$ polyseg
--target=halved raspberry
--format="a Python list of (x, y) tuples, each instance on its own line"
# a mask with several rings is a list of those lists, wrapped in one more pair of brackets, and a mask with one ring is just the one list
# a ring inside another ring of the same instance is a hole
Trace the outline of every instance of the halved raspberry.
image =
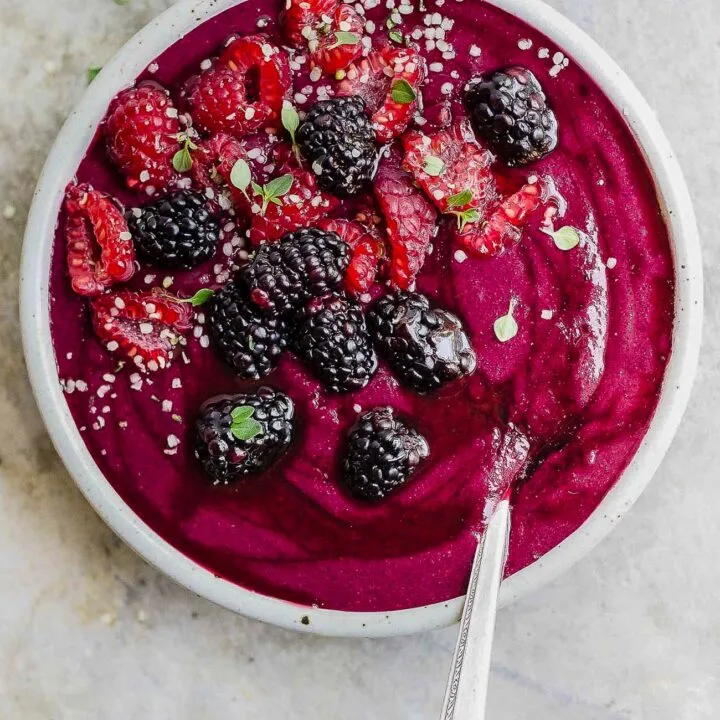
[(410, 289), (423, 264), (433, 236), (435, 232), (436, 212), (433, 206), (425, 196), (417, 187), (409, 174), (402, 169), (399, 158), (394, 154), (383, 159), (375, 179), (374, 192), (386, 222), (390, 251), (389, 281), (399, 289)]
[(108, 195), (96, 191), (88, 184), (70, 184), (66, 190), (64, 205), (66, 215), (65, 230), (68, 269), (73, 290), (84, 297), (98, 295), (114, 284), (129, 280), (135, 271), (135, 253), (128, 225), (118, 204)]
[(541, 205), (541, 189), (537, 183), (524, 185), (523, 188), (500, 203), (485, 222), (477, 222), (469, 223), (461, 230), (456, 231), (457, 238), (464, 247), (473, 253), (485, 256), (490, 256), (498, 254), (520, 239), (523, 227), (532, 213)]
[(111, 103), (104, 127), (109, 156), (125, 176), (127, 185), (130, 189), (142, 191), (152, 195), (171, 186), (179, 178), (172, 164), (173, 155), (181, 148), (178, 136), (181, 130), (177, 111), (165, 89), (154, 83), (144, 83), (121, 92)]
[(263, 202), (263, 198), (248, 187), (247, 196), (234, 194), (240, 208), (245, 210), (251, 220), (249, 235), (251, 242), (255, 245), (276, 241), (288, 232), (312, 226), (336, 207), (339, 201), (334, 197), (319, 190), (313, 173), (305, 170), (290, 161), (277, 169), (273, 179), (277, 179), (285, 175), (291, 175), (292, 181), (289, 190), (273, 201)]
[[(417, 131), (410, 131), (402, 138), (405, 151), (404, 165), (440, 211), (444, 213), (451, 212), (460, 213), (474, 208), (482, 219), (485, 215), (488, 207), (497, 200), (498, 194), (491, 168), (494, 159), (491, 153), (478, 145), (467, 121), (460, 121), (447, 130), (443, 130), (433, 135), (426, 135)], [(465, 194), (467, 201), (461, 202), (460, 194)]]
[(175, 298), (156, 289), (142, 292), (123, 291), (98, 297), (91, 302), (94, 329), (97, 335), (110, 351), (120, 353), (132, 359), (139, 369), (153, 372), (166, 367), (172, 359), (181, 334), (191, 327), (192, 309), (190, 303), (182, 303)]
[(338, 0), (288, 0), (281, 15), (281, 19), (284, 35), (291, 44), (298, 47), (303, 46), (307, 43), (308, 35), (319, 26), (330, 21), (332, 15), (338, 5)]
[(214, 67), (190, 79), (185, 90), (194, 121), (199, 129), (209, 133), (226, 133), (240, 137), (261, 128), (273, 116), (273, 110), (269, 105), (249, 100), (251, 93), (248, 89), (247, 75), (235, 72), (228, 67)]
[[(216, 68), (226, 68), (235, 73), (241, 81), (240, 89), (228, 93), (229, 98), (239, 103), (235, 106), (237, 123), (233, 134), (245, 135), (270, 122), (274, 122), (279, 119), (284, 100), (289, 97), (292, 86), (292, 76), (287, 53), (272, 44), (266, 35), (252, 35), (239, 38), (230, 43), (217, 61)], [(226, 127), (227, 119), (222, 113), (226, 105), (216, 101), (213, 105), (213, 111), (203, 116), (206, 122), (217, 123), (218, 127), (208, 126), (210, 130), (222, 130), (221, 126)], [(256, 116), (264, 118), (259, 123)], [(226, 80), (225, 87), (229, 89)]]
[(338, 95), (358, 95), (362, 97), (371, 114), (376, 136), (379, 142), (387, 142), (401, 135), (408, 126), (417, 109), (420, 88), (426, 77), (425, 60), (414, 47), (394, 47), (387, 45), (374, 51), (366, 58), (348, 68), (345, 79), (339, 84)]
[(234, 137), (220, 133), (198, 144), (198, 149), (193, 154), (192, 176), (196, 184), (202, 188), (219, 188), (223, 191), (228, 189), (235, 203), (241, 205), (245, 203), (245, 199), (241, 192), (232, 185), (230, 178), (232, 168), (239, 159), (244, 159), (249, 163), (244, 145)]
[(365, 20), (349, 5), (339, 3), (332, 13), (327, 16), (332, 22), (322, 24), (316, 31), (316, 37), (310, 36), (308, 43), (311, 65), (319, 67), (326, 73), (332, 75), (346, 68), (362, 54), (363, 46), (361, 41), (364, 33)]
[(383, 257), (385, 252), (384, 243), (375, 230), (357, 221), (342, 219), (325, 219), (318, 222), (318, 227), (323, 230), (336, 233), (352, 250), (351, 259), (345, 277), (345, 290), (354, 295), (360, 295), (367, 292), (375, 282), (380, 261)]

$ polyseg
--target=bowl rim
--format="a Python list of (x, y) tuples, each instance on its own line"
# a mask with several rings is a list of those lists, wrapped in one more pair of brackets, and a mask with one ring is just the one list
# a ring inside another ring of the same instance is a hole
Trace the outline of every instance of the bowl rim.
[[(183, 0), (157, 17), (123, 46), (92, 83), (61, 129), (40, 175), (27, 222), (21, 262), (20, 314), (24, 351), (32, 388), (50, 437), (73, 479), (95, 510), (120, 537), (154, 567), (197, 594), (235, 612), (286, 628), (331, 636), (379, 637), (414, 633), (452, 624), (458, 620), (464, 598), (404, 610), (384, 612), (348, 612), (306, 607), (253, 592), (219, 577), (192, 561), (156, 534), (128, 507), (96, 466), (69, 412), (59, 381), (50, 331), (49, 306), (49, 268), (57, 218), (64, 188), (73, 175), (113, 97), (139, 75), (163, 50), (200, 23), (238, 4), (238, 0)], [(505, 606), (552, 581), (595, 547), (628, 511), (652, 478), (675, 434), (688, 401), (699, 356), (702, 321), (702, 268), (699, 238), (691, 199), (677, 159), (655, 116), (632, 82), (598, 44), (561, 14), (540, 0), (483, 0), (510, 13), (544, 33), (588, 73), (621, 112), (640, 145), (655, 181), (659, 202), (664, 213), (674, 255), (676, 290), (673, 348), (657, 408), (646, 435), (628, 467), (583, 525), (540, 559), (502, 583), (499, 605)]]

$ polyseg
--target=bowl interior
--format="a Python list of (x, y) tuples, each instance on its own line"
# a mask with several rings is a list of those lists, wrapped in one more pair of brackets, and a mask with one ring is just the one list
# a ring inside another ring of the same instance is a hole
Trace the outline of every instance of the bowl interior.
[[(95, 465), (70, 415), (59, 384), (50, 334), (48, 280), (56, 220), (65, 188), (86, 151), (111, 99), (167, 47), (199, 23), (237, 4), (237, 0), (185, 0), (164, 13), (128, 42), (103, 70), (60, 132), (37, 185), (26, 232), (21, 273), (21, 315), (25, 352), (32, 385), (51, 438), (77, 484), (104, 520), (147, 561), (195, 592), (234, 611), (285, 627), (331, 635), (382, 636), (414, 632), (450, 624), (458, 620), (463, 597), (445, 603), (386, 613), (351, 613), (308, 608), (255, 593), (216, 577), (174, 549), (131, 512)], [(596, 545), (629, 509), (650, 480), (671, 441), (687, 403), (699, 352), (702, 311), (702, 272), (698, 237), (691, 201), (675, 157), (655, 117), (630, 80), (594, 42), (561, 15), (537, 0), (486, 0), (542, 31), (584, 69), (623, 113), (647, 159), (668, 226), (675, 265), (676, 298), (673, 352), (668, 364), (660, 401), (645, 439), (623, 475), (584, 524), (550, 552), (503, 583), (500, 600), (503, 606), (557, 577)]]

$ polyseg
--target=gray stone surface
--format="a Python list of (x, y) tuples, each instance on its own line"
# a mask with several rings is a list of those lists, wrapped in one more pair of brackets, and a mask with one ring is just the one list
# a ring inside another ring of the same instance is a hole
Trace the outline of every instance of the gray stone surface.
[[(19, 345), (17, 286), (21, 234), (35, 179), (58, 128), (83, 91), (86, 67), (104, 62), (127, 38), (166, 6), (164, 0), (132, 0), (124, 7), (107, 0), (0, 0), (0, 539), (0, 719), (5, 720), (223, 720), (428, 719), (437, 717), (455, 631), (384, 641), (347, 641), (302, 637), (235, 616), (197, 598), (156, 573), (115, 538), (80, 496), (52, 449), (30, 395)], [(720, 717), (720, 562), (716, 561), (720, 538), (720, 412), (720, 289), (717, 233), (720, 148), (717, 0), (554, 0), (550, 3), (567, 14), (606, 47), (635, 80), (661, 118), (687, 174), (703, 234), (707, 282), (707, 309), (704, 350), (690, 411), (653, 484), (613, 535), (582, 563), (545, 590), (500, 613), (488, 717), (506, 720), (695, 720)]]

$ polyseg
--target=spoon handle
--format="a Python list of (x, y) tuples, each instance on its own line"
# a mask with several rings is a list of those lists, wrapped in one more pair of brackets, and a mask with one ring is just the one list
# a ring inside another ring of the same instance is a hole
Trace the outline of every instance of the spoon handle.
[(504, 499), (497, 506), (478, 545), (475, 555), (451, 671), (449, 677), (440, 720), (484, 720), (490, 667), (491, 651), (494, 633), (499, 589), (506, 561), (510, 524), (510, 505), (508, 499)]

